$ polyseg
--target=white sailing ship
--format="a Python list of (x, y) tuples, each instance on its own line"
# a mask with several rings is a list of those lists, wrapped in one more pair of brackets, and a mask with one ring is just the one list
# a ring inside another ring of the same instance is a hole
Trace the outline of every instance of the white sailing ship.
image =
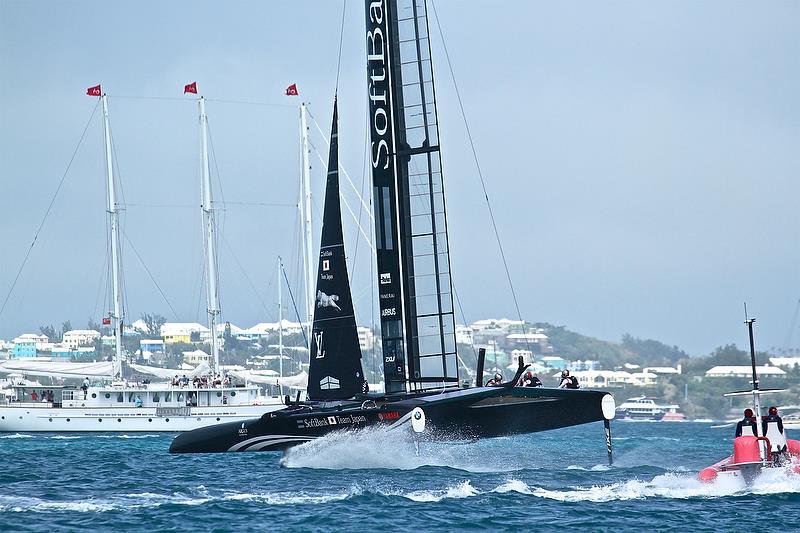
[(71, 432), (75, 431), (118, 432), (186, 431), (218, 423), (251, 419), (284, 406), (282, 396), (267, 397), (260, 394), (261, 388), (252, 382), (277, 385), (283, 393), (283, 386), (298, 391), (305, 388), (304, 375), (267, 379), (246, 373), (242, 384), (237, 385), (220, 372), (219, 347), (216, 332), (221, 311), (217, 292), (216, 225), (209, 168), (207, 119), (203, 97), (199, 97), (199, 115), (202, 134), (202, 161), (203, 213), (206, 247), (207, 305), (213, 368), (207, 378), (195, 381), (192, 374), (171, 383), (130, 383), (122, 380), (122, 334), (125, 321), (122, 294), (119, 212), (116, 196), (117, 186), (113, 169), (107, 96), (99, 88), (96, 95), (101, 97), (104, 124), (108, 187), (107, 209), (110, 221), (111, 262), (114, 308), (107, 319), (113, 324), (116, 348), (113, 362), (83, 364), (34, 361), (17, 365), (14, 371), (25, 374), (83, 381), (82, 387), (45, 387), (22, 383), (13, 384), (0, 399), (0, 432)]

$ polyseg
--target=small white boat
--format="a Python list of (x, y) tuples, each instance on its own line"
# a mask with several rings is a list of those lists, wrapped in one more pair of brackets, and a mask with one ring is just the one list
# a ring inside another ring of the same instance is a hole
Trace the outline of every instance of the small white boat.
[(665, 415), (669, 414), (666, 421), (677, 420), (682, 420), (686, 417), (678, 412), (679, 405), (660, 405), (656, 403), (655, 399), (643, 396), (639, 397), (630, 398), (617, 407), (616, 412), (619, 419), (648, 420), (656, 421), (664, 419)]

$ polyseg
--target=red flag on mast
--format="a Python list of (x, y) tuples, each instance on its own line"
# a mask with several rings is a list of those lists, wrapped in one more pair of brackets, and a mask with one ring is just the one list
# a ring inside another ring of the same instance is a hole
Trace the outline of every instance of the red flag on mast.
[(98, 84), (98, 85), (88, 88), (86, 94), (90, 96), (101, 96), (102, 94), (101, 85)]
[(295, 96), (299, 95), (299, 93), (296, 84), (291, 84), (286, 88), (285, 95), (288, 96)]
[(110, 325), (111, 323), (111, 318), (109, 317), (103, 317), (102, 320), (102, 324), (105, 325)]
[(185, 85), (184, 90), (184, 94), (189, 93), (197, 94), (197, 82), (193, 82), (190, 84)]

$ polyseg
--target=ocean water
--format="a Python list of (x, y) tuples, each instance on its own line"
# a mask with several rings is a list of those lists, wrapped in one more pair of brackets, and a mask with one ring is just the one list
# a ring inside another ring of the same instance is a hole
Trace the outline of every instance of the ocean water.
[(166, 530), (309, 531), (415, 531), (482, 529), (555, 530), (568, 527), (588, 531), (648, 530), (796, 531), (800, 506), (800, 476), (770, 471), (749, 488), (734, 482), (706, 485), (696, 480), (696, 471), (728, 455), (733, 428), (712, 428), (710, 424), (614, 422), (615, 465), (608, 467), (601, 423), (536, 434), (466, 443), (450, 442), (421, 443), (418, 455), (413, 441), (380, 432), (338, 434), (293, 449), (286, 455), (270, 452), (208, 455), (169, 455), (170, 434), (101, 435), (0, 434), (0, 531), (162, 531)]

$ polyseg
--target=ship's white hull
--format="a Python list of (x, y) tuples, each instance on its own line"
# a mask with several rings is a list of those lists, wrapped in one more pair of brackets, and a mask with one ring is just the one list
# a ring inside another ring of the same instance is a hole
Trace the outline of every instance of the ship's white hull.
[(284, 406), (278, 402), (268, 405), (260, 405), (192, 407), (188, 414), (157, 413), (156, 407), (126, 408), (90, 407), (61, 408), (9, 406), (0, 406), (0, 432), (182, 432), (224, 422), (232, 422), (260, 417), (265, 413), (279, 409)]

